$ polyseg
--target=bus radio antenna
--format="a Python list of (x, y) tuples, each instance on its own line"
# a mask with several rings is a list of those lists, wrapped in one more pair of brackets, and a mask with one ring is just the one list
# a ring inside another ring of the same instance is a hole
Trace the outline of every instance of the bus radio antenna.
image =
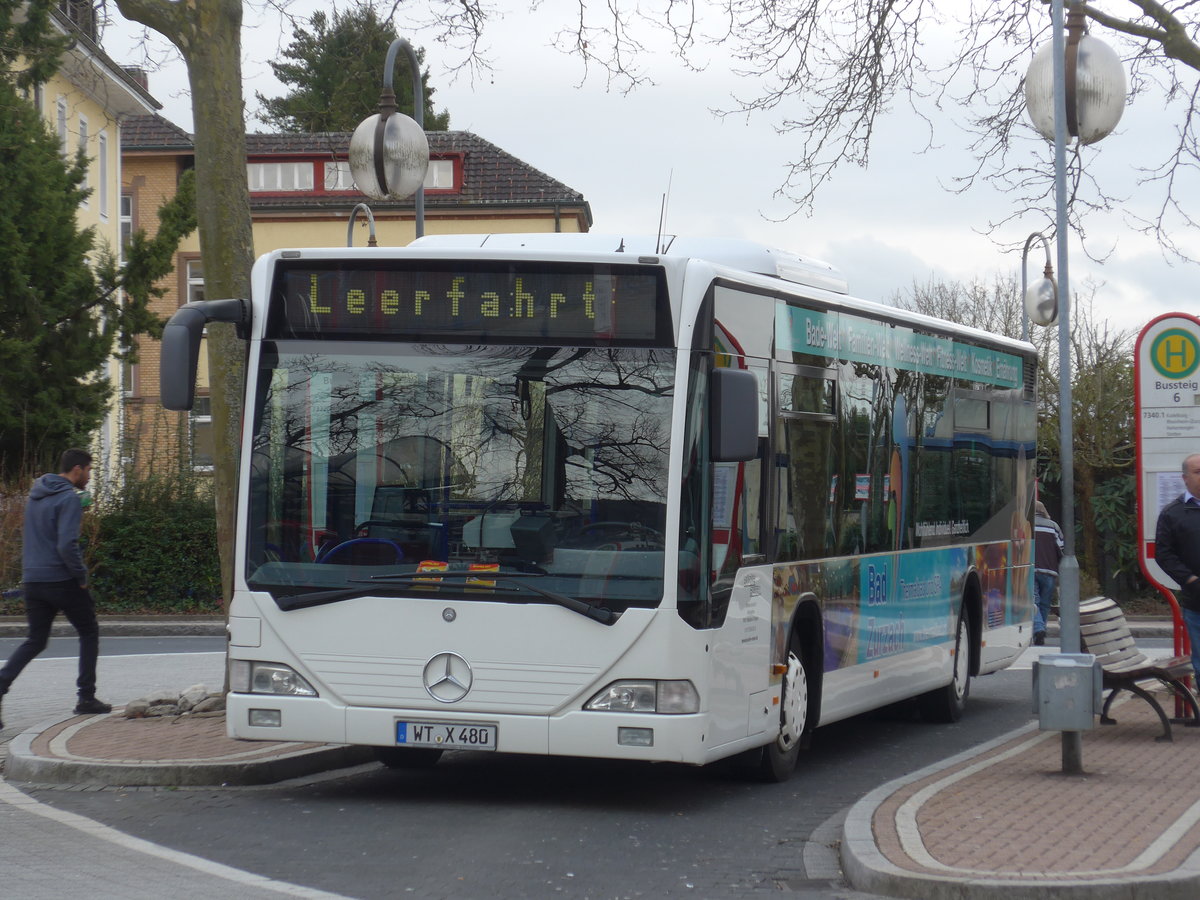
[(665, 252), (666, 248), (663, 244), (663, 230), (673, 174), (673, 169), (669, 171), (667, 191), (663, 193), (660, 211), (660, 217), (658, 231), (656, 239), (656, 253), (660, 253)]

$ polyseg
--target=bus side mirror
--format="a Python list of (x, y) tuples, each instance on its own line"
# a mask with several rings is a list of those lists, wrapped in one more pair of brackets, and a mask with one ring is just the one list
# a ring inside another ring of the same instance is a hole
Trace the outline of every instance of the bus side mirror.
[(759, 445), (758, 422), (759, 400), (758, 382), (754, 374), (746, 370), (718, 368), (712, 371), (710, 417), (711, 439), (711, 457), (714, 462), (742, 462), (757, 458)]
[(240, 336), (245, 337), (249, 321), (249, 306), (247, 301), (238, 299), (189, 302), (177, 310), (164, 327), (161, 343), (160, 370), (160, 398), (162, 406), (169, 410), (183, 411), (193, 409), (195, 386), (201, 340), (207, 321), (229, 322), (236, 325)]
[(169, 410), (191, 410), (193, 406), (200, 345), (207, 318), (201, 310), (185, 306), (176, 311), (164, 327), (161, 342), (160, 373), (160, 396), (162, 405)]

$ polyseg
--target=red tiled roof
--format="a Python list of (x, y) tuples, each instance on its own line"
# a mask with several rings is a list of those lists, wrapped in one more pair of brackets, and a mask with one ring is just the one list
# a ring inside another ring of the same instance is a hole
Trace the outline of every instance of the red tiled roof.
[(154, 115), (127, 117), (121, 124), (121, 146), (123, 152), (139, 151), (190, 151), (193, 146), (192, 136), (162, 116)]
[[(431, 153), (434, 157), (461, 154), (463, 159), (463, 182), (461, 192), (451, 193), (428, 192), (425, 196), (426, 207), (586, 204), (582, 194), (473, 133), (463, 131), (427, 132)], [(269, 156), (346, 158), (351, 132), (327, 132), (320, 133), (246, 134), (248, 158), (259, 160)], [(190, 136), (158, 115), (130, 118), (123, 126), (122, 151), (191, 150)], [(336, 208), (345, 208), (367, 198), (362, 194), (334, 195), (298, 193), (290, 195), (251, 195), (252, 209), (257, 212)], [(413, 202), (409, 200), (395, 203), (371, 201), (372, 208), (412, 208)]]

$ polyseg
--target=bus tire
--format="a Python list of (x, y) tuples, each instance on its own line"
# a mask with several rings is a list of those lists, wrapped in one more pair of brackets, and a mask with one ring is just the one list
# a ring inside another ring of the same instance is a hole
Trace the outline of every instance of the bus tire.
[(440, 748), (415, 748), (377, 747), (375, 751), (376, 759), (386, 767), (392, 769), (420, 769), (431, 768), (436, 764), (443, 752)]
[(965, 607), (960, 610), (957, 627), (951, 680), (949, 684), (920, 696), (918, 700), (922, 717), (928, 721), (942, 723), (955, 723), (962, 717), (970, 691), (970, 633), (969, 622)]
[(806, 726), (809, 707), (808, 680), (803, 661), (794, 650), (789, 650), (787, 671), (783, 680), (780, 710), (780, 730), (777, 738), (761, 749), (757, 774), (765, 781), (775, 783), (787, 781), (795, 770)]

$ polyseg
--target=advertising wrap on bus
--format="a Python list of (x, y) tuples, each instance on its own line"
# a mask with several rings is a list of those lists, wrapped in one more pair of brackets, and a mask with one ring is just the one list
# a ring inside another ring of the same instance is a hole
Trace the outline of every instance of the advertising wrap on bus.
[(950, 338), (918, 333), (911, 328), (868, 321), (862, 318), (788, 306), (779, 308), (778, 339), (788, 352), (807, 352), (831, 358), (893, 367), (937, 375), (960, 378), (1011, 388), (1021, 387), (1023, 381), (1022, 358), (1013, 354), (956, 341)]
[[(1027, 620), (1031, 615), (1032, 599), (1022, 578), (1013, 578), (1008, 558), (1009, 542), (946, 548), (917, 553), (886, 554), (856, 559), (842, 559), (777, 567), (774, 571), (776, 601), (786, 609), (794, 609), (800, 597), (809, 592), (822, 597), (825, 627), (824, 671), (829, 672), (940, 644), (953, 637), (959, 602), (967, 575), (973, 571), (983, 580), (985, 611), (989, 625), (997, 627)], [(791, 617), (782, 615), (779, 620), (786, 623)]]

